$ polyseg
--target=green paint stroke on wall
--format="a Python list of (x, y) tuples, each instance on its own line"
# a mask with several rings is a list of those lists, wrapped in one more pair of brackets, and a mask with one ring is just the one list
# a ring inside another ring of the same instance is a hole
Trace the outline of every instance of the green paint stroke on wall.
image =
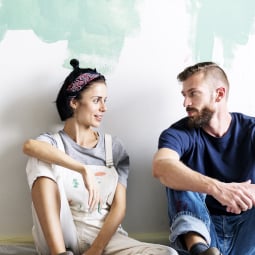
[(117, 60), (124, 43), (125, 37), (139, 28), (139, 16), (135, 7), (135, 0), (43, 0), (0, 0), (0, 40), (2, 40), (7, 30), (33, 30), (38, 37), (45, 42), (50, 43), (62, 40), (67, 40), (70, 56), (78, 57), (83, 54), (90, 55), (105, 59)]
[(191, 5), (188, 7), (194, 22), (191, 31), (194, 58), (198, 61), (207, 61), (212, 59), (214, 43), (214, 39), (217, 38), (221, 41), (223, 48), (224, 65), (230, 65), (234, 57), (235, 50), (236, 46), (247, 44), (249, 37), (254, 31), (255, 1), (253, 0), (190, 0)]

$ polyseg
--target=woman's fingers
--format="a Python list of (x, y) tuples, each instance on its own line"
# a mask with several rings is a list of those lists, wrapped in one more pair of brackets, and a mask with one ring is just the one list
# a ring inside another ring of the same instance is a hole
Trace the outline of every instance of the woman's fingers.
[(90, 170), (85, 168), (84, 170), (83, 176), (85, 187), (87, 188), (89, 197), (88, 198), (88, 202), (89, 210), (92, 211), (97, 209), (98, 210), (102, 209), (101, 208), (102, 203), (98, 186), (95, 180), (95, 178), (93, 174)]

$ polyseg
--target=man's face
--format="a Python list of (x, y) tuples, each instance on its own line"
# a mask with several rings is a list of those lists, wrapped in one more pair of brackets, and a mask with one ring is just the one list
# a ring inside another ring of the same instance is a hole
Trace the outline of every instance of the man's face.
[(212, 88), (203, 77), (203, 73), (198, 73), (193, 75), (183, 82), (183, 88), (182, 93), (184, 97), (184, 101), (183, 104), (186, 109), (189, 119), (189, 126), (192, 128), (204, 127), (202, 126), (208, 125), (215, 111), (214, 108), (214, 94)]

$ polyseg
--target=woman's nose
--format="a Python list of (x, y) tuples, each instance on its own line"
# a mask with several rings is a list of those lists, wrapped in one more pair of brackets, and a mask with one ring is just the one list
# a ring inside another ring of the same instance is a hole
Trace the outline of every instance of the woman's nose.
[(105, 112), (107, 109), (106, 103), (104, 102), (102, 102), (100, 106), (100, 110), (103, 112)]

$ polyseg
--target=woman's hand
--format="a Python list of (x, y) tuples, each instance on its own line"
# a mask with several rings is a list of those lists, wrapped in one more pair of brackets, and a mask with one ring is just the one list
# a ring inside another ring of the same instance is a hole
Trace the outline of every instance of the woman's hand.
[(102, 202), (101, 199), (99, 189), (95, 179), (95, 177), (92, 171), (84, 166), (83, 170), (81, 172), (83, 178), (84, 184), (89, 193), (88, 202), (89, 207), (91, 211), (97, 209), (95, 208), (100, 208), (101, 202)]

